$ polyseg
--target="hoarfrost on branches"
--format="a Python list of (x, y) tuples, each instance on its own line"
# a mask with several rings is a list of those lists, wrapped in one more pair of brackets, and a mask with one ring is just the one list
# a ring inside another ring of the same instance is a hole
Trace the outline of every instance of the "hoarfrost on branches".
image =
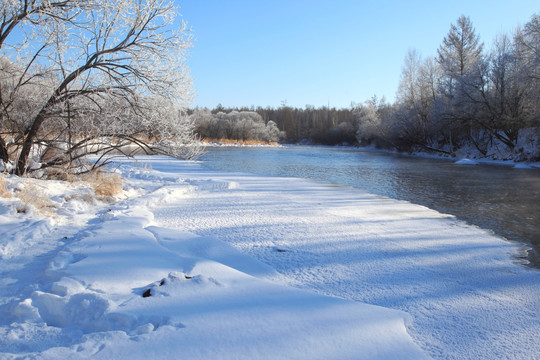
[[(66, 0), (62, 1), (7, 1), (0, 4), (0, 159), (5, 163), (13, 163), (15, 171), (20, 176), (29, 170), (29, 163), (40, 163), (42, 168), (61, 168), (66, 171), (85, 171), (102, 165), (115, 156), (130, 156), (141, 150), (147, 153), (159, 152), (174, 156), (186, 157), (196, 153), (191, 149), (180, 151), (181, 146), (190, 144), (194, 138), (192, 124), (184, 110), (192, 99), (191, 82), (185, 62), (187, 52), (191, 46), (191, 34), (185, 22), (179, 20), (179, 13), (172, 1), (156, 0), (84, 1)], [(90, 154), (97, 156), (92, 164), (84, 161)]]

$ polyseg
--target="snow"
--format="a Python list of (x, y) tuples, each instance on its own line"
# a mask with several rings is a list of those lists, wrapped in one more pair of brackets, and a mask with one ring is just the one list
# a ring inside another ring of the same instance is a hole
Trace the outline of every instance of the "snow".
[(0, 358), (36, 357), (42, 359), (84, 358), (107, 359), (187, 358), (192, 359), (307, 359), (535, 358), (540, 351), (536, 338), (540, 330), (540, 272), (523, 265), (519, 259), (525, 248), (427, 208), (370, 194), (360, 190), (292, 178), (274, 178), (208, 170), (198, 163), (152, 157), (117, 162), (126, 187), (115, 203), (90, 201), (87, 185), (6, 177), (7, 187), (14, 194), (31, 185), (50, 200), (48, 215), (32, 205), (20, 213), (21, 201), (13, 197), (0, 199)]
[(516, 163), (514, 166), (514, 168), (519, 169), (531, 169), (533, 166), (527, 164), (521, 163)]
[(460, 165), (476, 165), (479, 163), (476, 161), (471, 159), (465, 158), (464, 158), (455, 162), (455, 164)]

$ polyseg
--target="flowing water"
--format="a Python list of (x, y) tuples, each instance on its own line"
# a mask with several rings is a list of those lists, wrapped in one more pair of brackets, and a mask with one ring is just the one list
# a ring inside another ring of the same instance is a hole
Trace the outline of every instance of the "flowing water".
[(207, 153), (200, 158), (209, 168), (230, 171), (247, 172), (261, 175), (298, 177), (351, 186), (375, 194), (423, 205), (443, 213), (454, 215), (458, 218), (493, 232), (510, 240), (524, 243), (532, 248), (527, 257), (533, 267), (540, 268), (540, 169), (517, 169), (510, 166), (496, 165), (457, 165), (452, 161), (411, 157), (351, 148), (307, 147), (292, 146), (288, 147), (230, 147), (208, 148)]

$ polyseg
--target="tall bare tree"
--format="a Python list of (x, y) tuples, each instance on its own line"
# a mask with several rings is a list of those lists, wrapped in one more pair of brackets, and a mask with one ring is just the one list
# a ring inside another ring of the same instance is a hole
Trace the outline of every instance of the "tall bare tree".
[(452, 24), (448, 33), (438, 50), (438, 60), (447, 76), (454, 79), (465, 75), (469, 72), (473, 71), (476, 63), (480, 60), (483, 48), (483, 44), (479, 41), (479, 37), (476, 33), (470, 18), (462, 15), (457, 20), (456, 24)]
[(448, 33), (438, 50), (438, 62), (442, 70), (443, 75), (440, 82), (442, 95), (444, 96), (443, 102), (446, 108), (442, 113), (443, 121), (446, 121), (446, 125), (449, 135), (449, 140), (452, 145), (456, 145), (456, 138), (460, 136), (468, 136), (471, 129), (471, 121), (467, 105), (467, 87), (473, 82), (478, 81), (478, 66), (482, 59), (483, 44), (481, 43), (469, 18), (462, 15), (457, 20), (456, 24), (452, 24)]

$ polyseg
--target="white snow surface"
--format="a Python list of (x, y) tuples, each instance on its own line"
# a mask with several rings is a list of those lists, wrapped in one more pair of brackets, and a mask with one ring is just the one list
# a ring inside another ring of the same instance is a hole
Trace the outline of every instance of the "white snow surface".
[(45, 215), (32, 208), (20, 213), (20, 200), (0, 197), (0, 358), (75, 359), (390, 359), (537, 358), (540, 353), (540, 271), (524, 266), (520, 257), (526, 249), (448, 216), (418, 205), (369, 194), (356, 189), (292, 178), (265, 177), (207, 170), (201, 164), (155, 157), (119, 162), (119, 170), (125, 178), (125, 191), (115, 203), (90, 202), (87, 187), (55, 181), (43, 181), (6, 177), (10, 192), (20, 191), (28, 181), (33, 183), (35, 193), (48, 196), (53, 215)]
[(455, 162), (455, 164), (460, 165), (476, 165), (479, 163), (476, 161), (471, 159), (465, 158), (464, 158)]

